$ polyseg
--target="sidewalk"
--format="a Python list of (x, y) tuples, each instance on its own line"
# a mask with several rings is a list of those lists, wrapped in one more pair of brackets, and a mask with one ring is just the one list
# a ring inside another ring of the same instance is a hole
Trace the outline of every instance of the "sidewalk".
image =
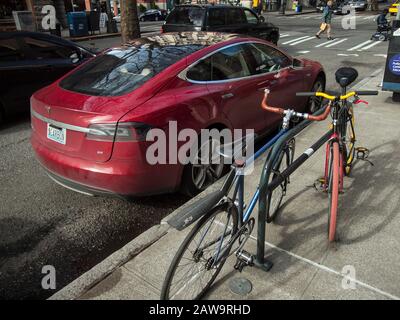
[[(358, 145), (370, 148), (370, 158), (374, 166), (364, 161), (356, 161), (352, 176), (345, 180), (345, 191), (340, 198), (338, 230), (340, 241), (333, 247), (327, 246), (327, 196), (311, 187), (323, 171), (324, 151), (323, 147), (292, 175), (288, 193), (284, 199), (282, 211), (275, 224), (267, 224), (266, 255), (275, 264), (268, 274), (256, 268), (246, 267), (241, 274), (233, 269), (234, 257), (228, 260), (206, 298), (211, 299), (400, 299), (400, 273), (400, 238), (397, 233), (400, 228), (400, 197), (398, 181), (400, 170), (400, 105), (391, 101), (391, 93), (381, 92), (379, 96), (366, 97), (370, 106), (359, 105), (356, 110)], [(54, 295), (49, 299), (159, 299), (160, 291), (165, 274), (173, 257), (187, 232), (177, 232), (166, 224), (169, 215), (161, 224), (150, 229)], [(328, 123), (313, 123), (297, 137), (296, 156), (305, 150), (321, 135), (326, 132)], [(230, 280), (243, 277), (251, 281), (253, 288), (249, 294), (242, 296), (232, 293), (229, 288)], [(246, 191), (254, 191), (264, 159), (256, 161), (254, 176), (246, 178)], [(372, 78), (357, 89), (376, 90), (382, 75)], [(343, 286), (348, 270), (354, 270), (355, 288)], [(246, 245), (246, 250), (255, 254), (255, 230)], [(217, 188), (218, 184), (208, 189), (207, 193)]]

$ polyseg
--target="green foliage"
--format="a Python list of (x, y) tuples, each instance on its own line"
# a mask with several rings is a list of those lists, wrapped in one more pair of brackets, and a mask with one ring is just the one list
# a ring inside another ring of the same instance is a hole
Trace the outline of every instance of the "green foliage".
[(142, 4), (140, 4), (139, 7), (139, 12), (142, 13), (146, 11), (148, 9)]

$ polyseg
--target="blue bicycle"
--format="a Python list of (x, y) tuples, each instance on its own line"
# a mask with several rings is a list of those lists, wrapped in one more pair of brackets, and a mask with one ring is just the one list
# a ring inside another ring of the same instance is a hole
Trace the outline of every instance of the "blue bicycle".
[[(263, 259), (260, 263), (250, 253), (246, 252), (243, 248), (255, 225), (255, 218), (251, 217), (254, 209), (259, 199), (259, 187), (255, 192), (247, 207), (244, 202), (244, 170), (254, 161), (267, 151), (277, 141), (290, 131), (290, 124), (295, 119), (308, 119), (308, 114), (268, 106), (266, 102), (269, 90), (267, 90), (261, 107), (268, 111), (278, 113), (284, 117), (281, 131), (256, 152), (253, 157), (244, 160), (239, 157), (233, 159), (233, 164), (221, 188), (209, 194), (185, 208), (168, 222), (172, 226), (178, 230), (182, 230), (198, 220), (197, 224), (192, 228), (184, 240), (173, 259), (165, 278), (161, 293), (161, 299), (200, 299), (207, 291), (217, 276), (229, 256), (235, 254), (237, 258), (235, 269), (241, 271), (244, 266), (251, 266), (255, 265), (267, 271), (272, 267), (272, 263)], [(293, 162), (294, 150), (294, 138), (288, 140), (278, 154), (273, 155), (272, 166), (269, 163), (271, 151), (267, 156), (265, 168), (271, 168), (270, 182)], [(273, 220), (285, 193), (288, 177), (280, 185), (267, 195), (268, 215), (262, 219), (265, 228), (265, 221), (269, 222)], [(249, 139), (242, 139), (240, 144)], [(261, 237), (265, 237), (265, 229)]]

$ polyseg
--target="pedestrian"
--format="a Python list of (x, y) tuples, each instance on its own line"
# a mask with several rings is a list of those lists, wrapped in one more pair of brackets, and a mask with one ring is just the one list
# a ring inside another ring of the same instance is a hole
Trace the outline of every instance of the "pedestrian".
[(320, 29), (316, 34), (315, 36), (320, 40), (320, 36), (323, 32), (327, 31), (327, 39), (330, 40), (334, 40), (331, 36), (331, 22), (333, 11), (332, 7), (333, 3), (332, 1), (328, 1), (323, 11), (322, 22), (320, 28)]

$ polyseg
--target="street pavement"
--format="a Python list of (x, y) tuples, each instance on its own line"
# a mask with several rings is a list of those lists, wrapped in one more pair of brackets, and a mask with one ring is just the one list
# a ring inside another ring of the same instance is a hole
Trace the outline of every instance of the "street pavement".
[[(46, 175), (35, 160), (29, 142), (30, 130), (29, 117), (14, 120), (0, 130), (0, 193), (2, 197), (0, 204), (0, 286), (0, 299), (11, 298), (46, 298), (53, 294), (53, 290), (43, 290), (39, 284), (43, 275), (40, 271), (44, 265), (54, 265), (57, 271), (57, 291), (69, 283), (130, 241), (188, 200), (178, 194), (147, 198), (131, 202), (110, 198), (93, 198), (72, 192), (53, 183)], [(362, 85), (381, 72), (384, 65), (387, 42), (366, 43), (377, 27), (372, 17), (367, 13), (359, 16), (356, 30), (339, 30), (340, 18), (334, 17), (333, 34), (337, 39), (328, 43), (324, 39), (318, 40), (312, 37), (318, 28), (321, 14), (309, 14), (290, 17), (267, 15), (267, 19), (280, 27), (282, 36), (278, 45), (293, 55), (317, 60), (323, 64), (328, 76), (328, 88), (332, 89), (336, 88), (333, 78), (334, 71), (340, 66), (355, 66), (360, 74), (358, 80)], [(304, 217), (296, 224), (291, 219), (281, 231), (282, 235), (294, 234), (285, 241), (294, 241), (302, 237), (314, 237), (315, 229), (306, 225), (313, 220)], [(121, 37), (103, 38), (79, 43), (86, 46), (101, 49), (121, 45)], [(385, 142), (383, 152), (387, 159), (383, 163), (386, 169), (398, 170), (390, 161), (396, 161), (390, 153), (391, 148), (395, 148), (395, 139), (386, 144), (386, 136), (378, 135), (379, 142)], [(141, 23), (145, 35), (158, 34), (162, 22)], [(372, 226), (384, 229), (394, 217), (379, 216), (377, 221), (373, 221)], [(365, 129), (385, 127), (387, 123), (376, 123), (377, 119), (367, 118)], [(383, 181), (374, 176), (384, 190), (390, 191)], [(390, 123), (398, 120), (396, 113), (392, 113)], [(295, 228), (299, 225), (306, 228), (303, 234)], [(306, 242), (312, 246), (307, 250), (313, 252), (314, 241)], [(363, 194), (358, 202), (369, 197)], [(363, 238), (365, 231), (361, 230), (359, 237)], [(397, 106), (385, 106), (388, 110)], [(375, 192), (375, 188), (369, 188), (371, 193)], [(369, 221), (375, 216), (367, 215)], [(316, 172), (309, 177), (315, 179)], [(358, 182), (369, 183), (357, 178)], [(390, 183), (394, 180), (387, 175)], [(388, 292), (398, 292), (389, 288)], [(362, 168), (369, 169), (362, 163)], [(363, 185), (356, 184), (357, 189)], [(378, 241), (385, 241), (379, 237)]]
[[(274, 223), (267, 225), (265, 244), (265, 256), (275, 264), (268, 273), (256, 268), (246, 267), (241, 274), (234, 270), (235, 256), (230, 257), (205, 298), (214, 299), (400, 299), (399, 273), (400, 269), (400, 257), (398, 232), (400, 225), (400, 197), (397, 177), (400, 172), (399, 142), (400, 136), (398, 104), (392, 102), (389, 93), (381, 91), (379, 96), (367, 97), (370, 104), (357, 106), (355, 110), (357, 139), (358, 146), (368, 147), (370, 151), (369, 159), (374, 165), (366, 161), (356, 160), (351, 176), (345, 179), (344, 190), (340, 197), (337, 231), (338, 241), (333, 245), (329, 245), (327, 239), (327, 220), (328, 200), (326, 194), (315, 189), (312, 183), (322, 175), (325, 155), (323, 147), (291, 176), (288, 192), (284, 199), (280, 214)], [(108, 273), (97, 283), (87, 284), (86, 290), (75, 291), (75, 297), (71, 294), (81, 281), (85, 282), (90, 272), (53, 296), (52, 299), (159, 299), (161, 287), (169, 264), (190, 228), (182, 232), (167, 227), (167, 217), (159, 227), (164, 227), (158, 240), (133, 258)], [(327, 131), (328, 125), (327, 121), (313, 124), (297, 136), (296, 157)], [(245, 202), (249, 202), (256, 187), (265, 157), (256, 161), (254, 173), (245, 178)], [(251, 281), (252, 289), (248, 294), (235, 294), (230, 288), (240, 277)], [(382, 73), (355, 87), (360, 90), (377, 90), (382, 78)], [(256, 227), (244, 249), (251, 253), (256, 253)], [(199, 197), (218, 188), (220, 184), (216, 184)]]

